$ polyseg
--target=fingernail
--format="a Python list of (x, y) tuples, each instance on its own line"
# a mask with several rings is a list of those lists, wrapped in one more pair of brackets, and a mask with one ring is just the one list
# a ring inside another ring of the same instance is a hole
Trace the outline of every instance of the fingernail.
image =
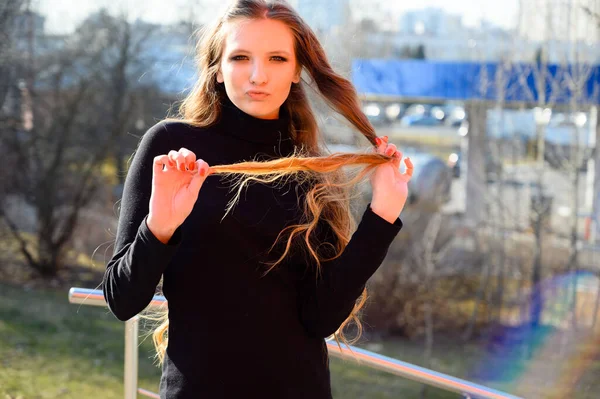
[(195, 165), (195, 163), (191, 163), (193, 164), (190, 164), (189, 169), (191, 171), (195, 170), (196, 163)]
[(202, 177), (204, 177), (206, 175), (206, 171), (205, 169), (201, 169), (200, 172), (199, 172)]
[(381, 143), (381, 139), (378, 137), (375, 138), (375, 140), (378, 147)]

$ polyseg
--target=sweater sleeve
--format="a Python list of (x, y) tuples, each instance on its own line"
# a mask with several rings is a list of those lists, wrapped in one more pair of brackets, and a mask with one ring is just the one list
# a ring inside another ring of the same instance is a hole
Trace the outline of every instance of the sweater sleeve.
[[(341, 324), (350, 314), (358, 298), (364, 289), (368, 279), (372, 276), (382, 263), (387, 254), (388, 249), (403, 225), (399, 217), (393, 224), (387, 221), (372, 211), (369, 203), (358, 226), (341, 255), (335, 259), (321, 263), (321, 274), (317, 279), (314, 268), (309, 267), (307, 271), (299, 281), (299, 313), (300, 319), (305, 329), (310, 335), (325, 338), (335, 333)], [(325, 237), (331, 238), (331, 231)]]
[(110, 310), (118, 319), (125, 321), (142, 311), (152, 300), (163, 272), (176, 251), (181, 241), (181, 227), (177, 229), (168, 243), (164, 244), (155, 237), (146, 224), (151, 193), (153, 168), (153, 160), (155, 156), (168, 153), (170, 149), (169, 133), (163, 123), (157, 123), (143, 135), (130, 165), (125, 182), (121, 202), (117, 232), (113, 255), (107, 265), (102, 285), (104, 296)]

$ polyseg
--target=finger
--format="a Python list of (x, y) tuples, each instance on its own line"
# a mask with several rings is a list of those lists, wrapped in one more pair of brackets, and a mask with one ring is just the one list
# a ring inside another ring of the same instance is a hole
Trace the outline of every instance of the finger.
[(169, 152), (169, 156), (176, 164), (176, 166), (177, 170), (181, 171), (185, 171), (185, 159), (182, 153), (173, 150)]
[(163, 171), (163, 166), (164, 168), (166, 164), (167, 165), (167, 169), (171, 161), (168, 156), (169, 155), (161, 155), (154, 157), (153, 167), (153, 171), (155, 174)]
[(195, 163), (195, 167), (196, 173), (204, 173), (206, 177), (212, 174), (213, 173), (213, 169), (209, 166), (207, 162), (201, 159), (198, 159)]
[(414, 166), (409, 156), (405, 160), (406, 169), (405, 173), (412, 177), (414, 169)]
[(408, 157), (404, 159), (404, 161), (406, 168), (405, 172), (401, 175), (402, 180), (408, 183), (411, 179), (413, 174), (414, 168), (413, 164), (409, 157)]
[(161, 155), (158, 157), (165, 157), (167, 158), (163, 158), (164, 170), (170, 170), (176, 168), (176, 162), (172, 159), (170, 155)]
[(169, 151), (168, 155), (170, 162), (170, 168), (177, 168), (177, 160), (178, 152), (174, 150), (170, 150), (172, 151)]
[(382, 136), (381, 139), (381, 145), (382, 149), (383, 149), (381, 153), (385, 155), (385, 149), (387, 148), (388, 144), (388, 136)]
[(402, 157), (403, 156), (401, 152), (399, 150), (395, 150), (397, 151), (393, 154), (393, 162), (396, 167), (396, 168), (400, 169)]
[(194, 170), (195, 167), (196, 157), (195, 153), (185, 148), (180, 148), (179, 153), (183, 155), (185, 164), (187, 169), (190, 170)]
[(196, 163), (197, 173), (195, 173), (188, 187), (188, 188), (192, 194), (197, 195), (202, 185), (206, 179), (209, 173), (209, 165), (204, 161), (200, 159)]
[(397, 148), (395, 144), (388, 144), (385, 150), (384, 154), (387, 156), (391, 156), (396, 152)]
[(381, 154), (383, 154), (387, 145), (384, 141), (380, 139), (378, 142), (379, 142), (379, 144), (376, 148), (376, 153)]

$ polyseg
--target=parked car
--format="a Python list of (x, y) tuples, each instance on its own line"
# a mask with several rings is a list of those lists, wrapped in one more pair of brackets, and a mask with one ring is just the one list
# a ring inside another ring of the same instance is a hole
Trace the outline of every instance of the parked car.
[(403, 151), (403, 156), (409, 156), (415, 167), (413, 176), (409, 184), (409, 204), (421, 203), (427, 202), (436, 206), (440, 206), (451, 200), (451, 187), (453, 179), (452, 171), (445, 161), (438, 157), (428, 153), (411, 149), (407, 149)]
[[(490, 156), (484, 156), (485, 168), (485, 174), (487, 182), (493, 182), (498, 180), (503, 170), (502, 162), (499, 161)], [(453, 178), (460, 178), (462, 171), (462, 167), (467, 165), (462, 164), (467, 161), (463, 159), (463, 155), (461, 151), (451, 154), (452, 160), (449, 159), (448, 164), (452, 171)]]
[(383, 125), (390, 122), (386, 116), (384, 107), (381, 104), (372, 102), (374, 103), (368, 103), (363, 105), (363, 111), (369, 120), (374, 126), (378, 126)]
[(411, 104), (406, 110), (400, 121), (400, 125), (405, 127), (412, 126), (438, 126), (442, 125), (445, 114), (441, 107), (429, 104)]
[(431, 115), (409, 115), (401, 118), (401, 126), (440, 126), (444, 123), (439, 119)]

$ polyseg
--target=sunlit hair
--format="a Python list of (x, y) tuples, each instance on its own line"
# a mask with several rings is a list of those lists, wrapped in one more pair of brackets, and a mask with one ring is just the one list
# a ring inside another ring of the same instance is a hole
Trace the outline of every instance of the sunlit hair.
[[(242, 188), (250, 182), (274, 183), (290, 178), (302, 182), (308, 181), (312, 183), (304, 201), (304, 215), (300, 223), (286, 228), (280, 234), (276, 242), (282, 237), (287, 237), (285, 251), (277, 261), (270, 265), (269, 271), (278, 265), (288, 254), (296, 237), (302, 237), (305, 248), (314, 260), (318, 275), (321, 270), (321, 262), (336, 258), (343, 252), (356, 226), (350, 209), (351, 187), (362, 181), (376, 166), (392, 161), (391, 157), (375, 153), (337, 154), (326, 154), (322, 146), (322, 137), (305, 91), (307, 85), (315, 89), (333, 109), (344, 117), (375, 146), (375, 130), (362, 111), (356, 91), (352, 84), (333, 70), (320, 43), (311, 29), (284, 0), (240, 0), (234, 2), (214, 25), (202, 32), (202, 37), (198, 42), (196, 54), (199, 77), (191, 91), (179, 106), (179, 114), (176, 119), (197, 127), (209, 127), (220, 121), (222, 103), (226, 95), (224, 86), (216, 81), (225, 43), (226, 25), (245, 19), (268, 19), (282, 21), (292, 30), (295, 43), (295, 51), (299, 67), (308, 75), (309, 81), (302, 80), (299, 84), (293, 84), (289, 96), (282, 106), (286, 108), (290, 117), (290, 132), (297, 149), (291, 156), (265, 162), (246, 162), (229, 165), (210, 165), (213, 173), (243, 178), (237, 181), (238, 194), (228, 206), (228, 211), (234, 206)], [(357, 300), (353, 310), (334, 335), (339, 346), (341, 341), (348, 345), (356, 342), (363, 331), (358, 315), (367, 298), (366, 288)], [(336, 255), (332, 257), (324, 257), (315, 246), (319, 242), (315, 235), (319, 221), (327, 223), (334, 234)], [(152, 319), (162, 323), (152, 332), (159, 362), (163, 362), (168, 340), (168, 320), (166, 312)], [(356, 322), (357, 334), (352, 340), (348, 340), (342, 331), (352, 321)]]

